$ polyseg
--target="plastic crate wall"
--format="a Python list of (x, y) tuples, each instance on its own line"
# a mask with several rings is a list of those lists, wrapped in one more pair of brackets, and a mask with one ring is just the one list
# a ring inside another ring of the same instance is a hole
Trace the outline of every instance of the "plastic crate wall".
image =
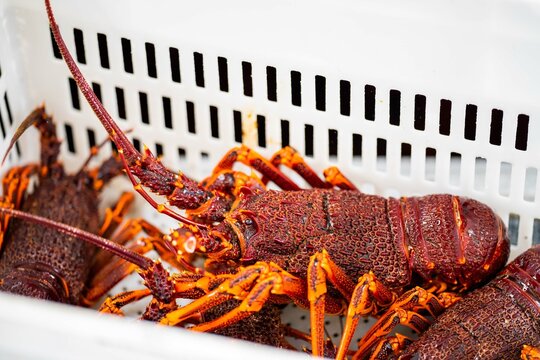
[[(300, 151), (319, 172), (331, 165), (339, 166), (363, 191), (395, 196), (448, 192), (473, 197), (492, 206), (510, 227), (513, 257), (540, 240), (539, 121), (540, 73), (537, 68), (540, 51), (539, 5), (526, 1), (480, 1), (473, 4), (461, 1), (445, 4), (415, 1), (404, 4), (397, 1), (364, 2), (282, 1), (255, 5), (247, 1), (201, 1), (197, 2), (124, 0), (112, 2), (54, 0), (52, 4), (67, 43), (88, 80), (98, 89), (105, 105), (123, 129), (134, 129), (129, 137), (159, 153), (167, 165), (201, 180), (227, 150), (243, 141), (268, 157), (287, 142)], [(33, 107), (43, 102), (54, 115), (64, 140), (63, 157), (68, 168), (77, 169), (88, 154), (88, 147), (106, 136), (68, 74), (65, 64), (54, 51), (42, 0), (1, 0), (0, 5), (0, 115), (3, 126), (1, 147), (2, 153), (14, 128)], [(11, 156), (13, 163), (36, 159), (35, 134), (27, 133)]]

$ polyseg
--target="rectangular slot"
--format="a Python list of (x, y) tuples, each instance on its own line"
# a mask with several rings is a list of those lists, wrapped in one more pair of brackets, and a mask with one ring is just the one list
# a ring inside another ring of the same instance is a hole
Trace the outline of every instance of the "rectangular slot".
[(461, 166), (462, 157), (461, 153), (451, 152), (450, 157), (450, 176), (449, 181), (450, 185), (456, 186), (460, 186)]
[(301, 73), (297, 71), (292, 71), (290, 72), (291, 80), (291, 101), (293, 105), (297, 106), (301, 106), (302, 102), (301, 95)]
[(243, 139), (242, 118), (242, 113), (239, 111), (235, 110), (233, 111), (234, 129), (234, 136), (235, 142), (240, 143), (242, 143)]
[(194, 58), (195, 79), (197, 87), (204, 87), (205, 85), (204, 70), (203, 58), (203, 54), (202, 53), (194, 52), (193, 56)]
[(400, 174), (404, 176), (410, 176), (411, 174), (411, 153), (412, 149), (411, 144), (407, 143), (401, 143), (401, 151)]
[(196, 125), (195, 114), (194, 103), (190, 101), (186, 101), (186, 112), (187, 118), (188, 132), (194, 134), (196, 133)]
[(518, 244), (519, 232), (520, 216), (518, 214), (510, 213), (508, 223), (508, 236), (512, 245), (516, 245)]
[(329, 145), (328, 154), (330, 158), (337, 158), (338, 154), (338, 131), (334, 129), (329, 129), (328, 132), (328, 143)]
[(425, 129), (425, 124), (426, 102), (426, 96), (420, 94), (416, 94), (415, 97), (414, 123), (414, 129), (424, 131)]
[(79, 29), (75, 28), (74, 31), (74, 38), (75, 42), (76, 52), (77, 61), (82, 64), (86, 64), (86, 57), (85, 52), (84, 41), (83, 32)]
[(322, 76), (318, 75), (316, 76), (315, 77), (315, 89), (316, 109), (320, 111), (325, 111), (326, 109), (326, 78)]
[(503, 115), (503, 111), (498, 109), (492, 109), (491, 117), (490, 134), (490, 143), (494, 145), (501, 145), (502, 141), (502, 129)]
[(58, 46), (54, 38), (54, 36), (51, 29), (50, 28), (50, 33), (51, 41), (53, 52), (54, 57), (58, 59), (62, 59), (62, 55), (61, 54)]
[(518, 117), (516, 133), (515, 147), (517, 150), (526, 151), (527, 149), (528, 138), (529, 120), (529, 116), (523, 114), (519, 114)]
[(66, 139), (67, 146), (70, 153), (76, 153), (76, 149), (73, 134), (73, 130), (71, 126), (72, 125), (70, 125), (66, 123), (64, 127), (65, 127)]
[(118, 114), (119, 118), (126, 120), (127, 119), (126, 112), (125, 102), (124, 91), (122, 88), (115, 87), (115, 89), (117, 105)]
[(8, 97), (7, 90), (4, 94), (4, 102), (6, 107), (8, 119), (10, 125), (13, 125), (13, 119), (10, 104)]
[(71, 97), (72, 107), (77, 110), (81, 110), (80, 105), (79, 91), (76, 83), (74, 79), (70, 77), (69, 80), (69, 84)]
[(341, 115), (348, 116), (350, 116), (350, 112), (351, 92), (351, 85), (349, 81), (341, 80), (340, 83), (340, 111)]
[(96, 146), (96, 142), (95, 133), (92, 129), (88, 128), (87, 129), (87, 136), (89, 147), (90, 148)]
[(129, 39), (123, 38), (121, 39), (121, 43), (123, 58), (124, 68), (125, 72), (133, 74), (134, 72), (132, 57), (131, 42)]
[(436, 149), (429, 147), (427, 147), (425, 151), (425, 169), (424, 178), (428, 181), (435, 181), (436, 175), (436, 163), (437, 153)]
[(214, 138), (219, 138), (219, 131), (218, 112), (218, 108), (214, 106), (210, 106), (210, 120), (211, 136)]
[(185, 160), (187, 158), (187, 154), (185, 149), (181, 148), (178, 148), (178, 155), (180, 160)]
[(154, 44), (147, 42), (146, 41), (145, 46), (147, 64), (147, 68), (148, 76), (152, 78), (157, 78), (157, 71), (155, 53), (155, 48)]
[(267, 66), (266, 68), (267, 88), (267, 97), (269, 101), (277, 101), (277, 73), (276, 68), (271, 66)]
[(399, 126), (400, 124), (400, 116), (401, 96), (400, 91), (396, 90), (390, 90), (389, 99), (389, 121), (391, 125)]
[(6, 131), (3, 118), (1, 111), (0, 112), (0, 129), (2, 136), (3, 139), (7, 138), (6, 137)]
[(473, 188), (476, 190), (484, 190), (485, 188), (486, 163), (487, 163), (486, 159), (481, 157), (476, 157), (475, 160), (475, 168), (474, 183)]
[(173, 82), (180, 83), (181, 81), (180, 62), (180, 58), (179, 51), (177, 48), (171, 47), (169, 49), (169, 56), (171, 72), (171, 78)]
[(102, 101), (101, 87), (98, 83), (92, 82), (91, 86), (94, 93), (99, 100), (101, 103)]
[(139, 92), (139, 97), (141, 116), (141, 120), (143, 124), (148, 124), (150, 123), (149, 114), (148, 103), (148, 99), (147, 94), (143, 92)]
[(501, 162), (500, 166), (499, 185), (499, 194), (506, 197), (510, 196), (511, 182), (512, 164), (507, 162)]
[(257, 123), (258, 139), (258, 143), (259, 147), (265, 148), (266, 146), (266, 123), (265, 116), (261, 115), (257, 115)]
[(100, 59), (100, 66), (106, 69), (110, 69), (110, 63), (108, 51), (108, 47), (107, 38), (105, 34), (99, 33), (97, 35), (99, 53)]
[(464, 138), (468, 140), (475, 140), (476, 136), (477, 116), (477, 106), (472, 104), (466, 104), (465, 119)]
[(290, 124), (288, 120), (281, 119), (281, 147), (285, 147), (290, 145)]
[(137, 138), (133, 138), (133, 144), (136, 150), (140, 152), (141, 150), (141, 143)]
[(450, 100), (442, 99), (441, 98), (440, 105), (439, 130), (440, 135), (446, 135), (446, 136), (450, 135), (451, 123), (451, 108), (452, 104)]
[(252, 98), (253, 94), (252, 71), (252, 64), (246, 61), (242, 62), (242, 69), (243, 81), (244, 95)]
[(524, 201), (534, 202), (536, 198), (536, 186), (538, 179), (538, 168), (528, 167), (525, 174), (524, 195)]
[(387, 163), (386, 165), (387, 159), (386, 160), (387, 150), (387, 140), (382, 138), (377, 138), (377, 142), (376, 147), (377, 145), (376, 154), (377, 152), (376, 166), (377, 170), (382, 171), (386, 171)]
[(206, 161), (204, 160), (208, 160), (209, 156), (210, 155), (206, 152), (202, 152), (200, 153), (201, 159), (201, 160)]
[(533, 224), (532, 244), (533, 246), (536, 245), (540, 244), (540, 219), (535, 218)]
[(219, 78), (220, 90), (224, 92), (228, 92), (229, 90), (228, 73), (228, 62), (226, 58), (222, 57), (218, 57), (218, 70)]
[(313, 157), (314, 153), (314, 128), (312, 125), (306, 124), (304, 129), (305, 149), (305, 155), (309, 157)]
[(352, 133), (352, 142), (353, 140), (352, 148), (353, 164), (358, 165), (360, 165), (362, 161), (362, 155), (363, 139), (361, 134)]
[(367, 120), (374, 121), (375, 119), (375, 111), (376, 93), (376, 89), (374, 86), (370, 85), (365, 85), (364, 94), (364, 103), (365, 119)]
[(173, 129), (172, 116), (172, 112), (171, 99), (167, 97), (162, 97), (163, 110), (164, 118), (164, 123), (165, 127), (169, 129)]
[(163, 146), (162, 144), (158, 143), (155, 144), (156, 150), (156, 156), (158, 157), (162, 157), (164, 155)]

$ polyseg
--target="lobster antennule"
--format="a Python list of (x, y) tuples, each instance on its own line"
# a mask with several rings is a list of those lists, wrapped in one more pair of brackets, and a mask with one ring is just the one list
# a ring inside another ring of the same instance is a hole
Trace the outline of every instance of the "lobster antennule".
[(45, 226), (74, 237), (88, 242), (112, 253), (124, 259), (125, 260), (138, 266), (143, 270), (147, 270), (153, 266), (154, 262), (150, 259), (143, 256), (109, 240), (89, 232), (58, 222), (36, 215), (0, 206), (0, 213), (4, 213), (20, 219)]
[(177, 175), (164, 166), (147, 150), (142, 154), (137, 150), (112, 118), (95, 94), (71, 55), (62, 37), (51, 7), (50, 0), (44, 0), (52, 33), (63, 58), (79, 88), (94, 112), (113, 141), (126, 160), (127, 166), (126, 170), (132, 173), (140, 179), (141, 183), (155, 193), (166, 196), (170, 204), (182, 209), (194, 209), (200, 206), (213, 195), (196, 182), (181, 173)]

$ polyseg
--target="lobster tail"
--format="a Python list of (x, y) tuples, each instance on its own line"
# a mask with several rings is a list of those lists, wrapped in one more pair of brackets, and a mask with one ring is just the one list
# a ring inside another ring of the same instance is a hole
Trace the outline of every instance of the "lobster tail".
[(500, 218), (487, 206), (477, 201), (467, 198), (449, 195), (431, 195), (420, 197), (402, 198), (402, 205), (406, 231), (410, 246), (414, 249), (411, 255), (412, 270), (426, 280), (436, 278), (449, 284), (453, 284), (465, 288), (470, 288), (476, 286), (484, 280), (490, 278), (500, 270), (508, 259), (510, 246), (505, 227)]

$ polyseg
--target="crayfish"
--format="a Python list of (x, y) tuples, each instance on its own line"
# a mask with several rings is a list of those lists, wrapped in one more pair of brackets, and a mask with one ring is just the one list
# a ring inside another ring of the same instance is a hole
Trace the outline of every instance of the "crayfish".
[[(260, 310), (266, 302), (282, 303), (293, 302), (310, 310), (312, 352), (317, 357), (324, 353), (324, 314), (346, 314), (347, 320), (337, 357), (344, 358), (360, 316), (379, 315), (389, 308), (392, 326), (372, 328), (369, 336), (362, 339), (360, 352), (368, 354), (399, 322), (421, 331), (429, 322), (417, 312), (425, 311), (435, 316), (460, 298), (459, 293), (489, 280), (504, 266), (509, 254), (509, 242), (503, 222), (488, 206), (472, 199), (444, 194), (395, 199), (363, 194), (336, 168), (325, 170), (325, 180), (321, 179), (293, 149), (285, 148), (268, 160), (245, 146), (231, 149), (217, 165), (209, 178), (199, 183), (180, 172), (176, 174), (167, 168), (146, 149), (142, 154), (137, 151), (94, 94), (67, 49), (53, 15), (49, 0), (45, 0), (51, 28), (61, 53), (77, 84), (116, 146), (134, 188), (158, 211), (174, 218), (191, 232), (188, 238), (176, 230), (164, 238), (179, 251), (194, 252), (208, 258), (208, 267), (233, 266), (238, 270), (222, 276), (226, 279), (213, 289), (200, 279), (187, 283), (152, 266), (142, 271), (146, 284), (160, 307), (161, 324), (177, 325), (197, 313), (206, 311), (232, 299), (243, 300), (237, 307), (217, 319), (194, 326), (195, 331), (212, 331), (239, 321)], [(184, 288), (198, 289), (207, 293), (185, 307), (171, 309), (171, 304)], [(289, 167), (307, 181), (314, 189), (302, 189), (278, 168), (282, 165)], [(262, 173), (262, 179), (232, 169), (238, 161)], [(157, 203), (142, 187), (167, 198), (168, 205)], [(131, 300), (120, 296), (121, 301), (109, 303), (112, 309), (123, 306)], [(269, 180), (283, 191), (267, 190), (265, 184)], [(175, 211), (173, 207), (185, 210), (185, 215)]]
[(454, 306), (441, 315), (433, 325), (405, 350), (399, 358), (403, 360), (412, 359), (517, 359), (520, 355), (523, 360), (540, 359), (540, 297), (540, 245), (536, 245), (515, 259), (494, 279), (486, 285), (470, 293)]
[[(100, 227), (98, 212), (99, 193), (103, 186), (123, 170), (118, 158), (112, 157), (96, 169), (87, 170), (88, 160), (77, 173), (72, 175), (66, 174), (62, 165), (58, 160), (60, 144), (53, 121), (45, 112), (44, 107), (39, 107), (29, 115), (18, 130), (11, 144), (33, 123), (40, 131), (41, 155), (41, 164), (32, 164), (11, 168), (3, 179), (3, 190), (4, 196), (0, 198), (0, 203), (3, 207), (19, 209), (37, 215), (45, 215), (53, 219), (98, 234), (107, 235), (112, 234), (133, 198), (132, 194), (124, 193), (115, 208), (109, 210), (103, 223)], [(74, 304), (80, 304), (92, 268), (95, 252), (95, 248), (85, 243), (51, 230), (45, 230), (40, 226), (25, 223), (8, 215), (0, 215), (0, 246), (2, 253), (0, 260), (0, 290), (33, 297)], [(38, 183), (31, 194), (26, 196), (27, 189), (34, 175), (38, 177)]]

